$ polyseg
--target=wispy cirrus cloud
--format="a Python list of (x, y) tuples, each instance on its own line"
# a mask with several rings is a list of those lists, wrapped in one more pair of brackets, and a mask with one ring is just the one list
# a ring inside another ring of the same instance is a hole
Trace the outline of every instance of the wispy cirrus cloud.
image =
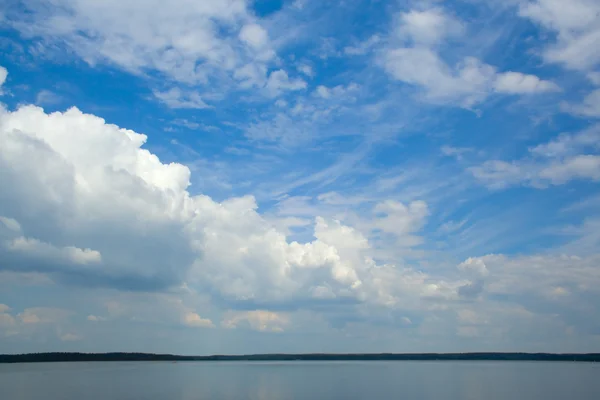
[(549, 142), (538, 145), (529, 149), (529, 157), (512, 161), (490, 160), (479, 166), (470, 167), (469, 169), (473, 176), (492, 188), (502, 188), (514, 185), (524, 184), (542, 188), (551, 185), (561, 185), (575, 179), (588, 179), (594, 181), (600, 180), (600, 156), (597, 152), (600, 148), (600, 127), (596, 125), (575, 134), (564, 134)]

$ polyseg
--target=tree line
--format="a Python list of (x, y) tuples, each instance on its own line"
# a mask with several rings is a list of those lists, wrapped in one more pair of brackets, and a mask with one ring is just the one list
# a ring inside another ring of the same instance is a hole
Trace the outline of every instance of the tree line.
[(49, 353), (7, 354), (0, 354), (0, 363), (51, 362), (120, 361), (445, 361), (459, 360), (470, 361), (559, 361), (600, 362), (600, 353), (579, 353), (567, 354), (545, 353), (497, 353), (493, 352), (481, 353), (385, 353), (325, 354), (321, 353), (303, 354), (268, 354), (234, 355), (189, 356), (166, 354), (115, 352), (111, 353), (85, 353), (63, 352), (51, 352)]

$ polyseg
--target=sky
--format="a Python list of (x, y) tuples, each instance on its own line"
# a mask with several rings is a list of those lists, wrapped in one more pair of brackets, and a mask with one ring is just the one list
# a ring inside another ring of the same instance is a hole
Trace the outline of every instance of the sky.
[(426, 352), (505, 351), (600, 352), (600, 46), (600, 0), (254, 0), (80, 0), (9, 0), (0, 4), (0, 353), (55, 351), (137, 351), (202, 355), (278, 352)]

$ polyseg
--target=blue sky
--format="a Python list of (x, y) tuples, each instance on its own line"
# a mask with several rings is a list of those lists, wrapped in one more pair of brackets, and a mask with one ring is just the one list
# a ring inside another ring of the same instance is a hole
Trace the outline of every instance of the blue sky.
[(26, 0), (0, 5), (0, 352), (59, 351), (151, 351), (190, 354), (319, 351), (596, 351), (600, 348), (600, 235), (600, 49), (600, 0), (552, 0), (358, 1), (176, 0), (167, 5), (160, 1)]

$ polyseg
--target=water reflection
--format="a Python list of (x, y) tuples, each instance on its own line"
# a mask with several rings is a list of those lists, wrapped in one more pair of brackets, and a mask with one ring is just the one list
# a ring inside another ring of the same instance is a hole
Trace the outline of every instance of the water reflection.
[(80, 400), (128, 400), (132, 399), (163, 400), (303, 400), (325, 399), (340, 400), (366, 399), (384, 400), (388, 399), (505, 400), (518, 398), (551, 400), (568, 398), (585, 399), (600, 399), (600, 381), (597, 377), (600, 369), (593, 364), (571, 363), (452, 362), (335, 362), (239, 363), (235, 362), (217, 363), (171, 363), (150, 362), (146, 363), (85, 363), (0, 365), (0, 399), (19, 400)]

